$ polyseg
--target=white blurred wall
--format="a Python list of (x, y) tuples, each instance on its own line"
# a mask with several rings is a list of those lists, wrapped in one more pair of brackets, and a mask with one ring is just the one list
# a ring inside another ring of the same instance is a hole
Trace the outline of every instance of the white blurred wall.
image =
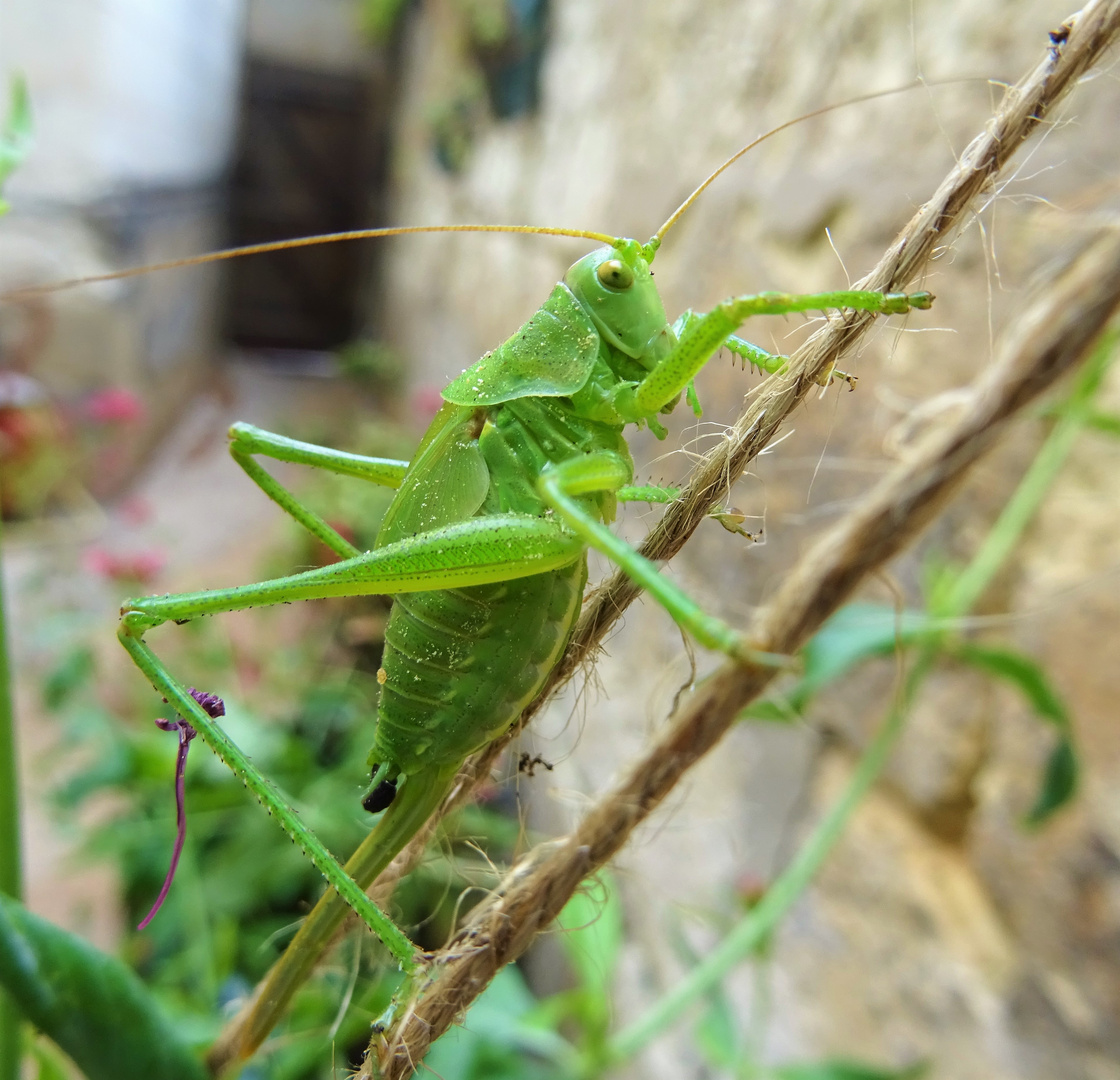
[[(0, 7), (0, 96), (6, 104), (8, 81), (17, 74), (26, 78), (33, 112), (34, 147), (5, 189), (13, 211), (0, 222), (0, 291), (108, 272), (209, 250), (224, 240), (225, 182), (235, 135), (246, 16), (242, 0), (7, 0)], [(0, 303), (0, 366), (19, 368), (42, 382), (64, 409), (78, 416), (91, 395), (110, 388), (130, 391), (143, 403), (143, 420), (111, 434), (118, 443), (111, 468), (83, 478), (99, 494), (118, 490), (176, 415), (184, 398), (205, 378), (216, 350), (220, 291), (218, 271), (208, 267), (53, 293), (45, 297)]]
[(244, 0), (98, 0), (7, 0), (0, 8), (0, 75), (5, 83), (18, 71), (28, 80), (35, 114), (35, 149), (25, 166), (14, 175), (9, 187), (13, 203), (27, 200), (81, 204), (136, 186), (190, 186), (214, 183), (226, 168), (235, 127), (239, 69), (245, 21)]

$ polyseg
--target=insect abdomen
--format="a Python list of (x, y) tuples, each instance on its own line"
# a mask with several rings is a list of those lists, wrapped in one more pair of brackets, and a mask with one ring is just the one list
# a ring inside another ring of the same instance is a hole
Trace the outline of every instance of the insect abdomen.
[[(369, 764), (390, 766), (378, 779), (383, 782), (434, 765), (457, 763), (505, 731), (537, 693), (560, 658), (578, 615), (587, 574), (586, 558), (578, 558), (568, 567), (482, 586), (401, 594), (395, 600), (386, 633), (379, 717)], [(455, 444), (454, 453), (475, 455), (490, 484), (476, 513), (546, 513), (535, 487), (540, 471), (551, 463), (602, 448), (627, 453), (618, 429), (575, 416), (567, 399), (522, 398), (485, 410), (481, 426), (478, 411), (463, 407), (440, 415), (437, 432), (425, 441), (429, 452), (408, 496), (420, 506), (447, 507), (439, 496), (447, 486), (444, 444)], [(613, 495), (602, 493), (586, 497), (589, 509), (600, 518), (613, 516)]]
[(371, 762), (391, 762), (407, 775), (426, 765), (458, 762), (506, 730), (538, 691), (561, 655), (578, 614), (587, 573), (585, 558), (566, 568), (510, 581), (462, 589), (405, 594), (397, 596), (387, 630), (383, 660), (384, 680)]

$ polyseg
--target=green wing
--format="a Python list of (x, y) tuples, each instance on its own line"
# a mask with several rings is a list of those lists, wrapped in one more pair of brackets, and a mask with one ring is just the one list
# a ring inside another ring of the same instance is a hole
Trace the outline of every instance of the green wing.
[(434, 419), (411, 462), (399, 489), (382, 522), (376, 543), (376, 547), (471, 518), (483, 504), (490, 486), (490, 473), (477, 442), (481, 423), (474, 409), (445, 404)]
[(485, 355), (444, 390), (442, 396), (447, 401), (462, 406), (486, 406), (525, 397), (550, 397), (569, 396), (583, 387), (589, 378), (599, 352), (599, 334), (589, 315), (564, 283), (559, 283), (541, 308), (505, 343)]

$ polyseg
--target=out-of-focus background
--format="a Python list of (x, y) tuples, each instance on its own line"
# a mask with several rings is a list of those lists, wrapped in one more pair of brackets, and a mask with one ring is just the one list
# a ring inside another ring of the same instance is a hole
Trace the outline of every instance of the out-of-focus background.
[[(0, 77), (25, 76), (33, 109), (34, 149), (5, 190), (13, 211), (0, 221), (0, 292), (274, 238), (386, 224), (489, 222), (577, 227), (646, 239), (707, 172), (760, 132), (818, 107), (923, 79), (925, 87), (843, 108), (780, 133), (733, 166), (670, 233), (654, 268), (670, 316), (744, 291), (837, 289), (862, 275), (986, 121), (1001, 91), (1041, 60), (1070, 0), (649, 0), (637, 6), (581, 0), (158, 0), (10, 0), (0, 8)], [(0, 304), (0, 485), (5, 523), (4, 568), (18, 696), (28, 906), (131, 960), (208, 1040), (318, 889), (314, 873), (203, 748), (191, 755), (190, 844), (170, 903), (146, 936), (129, 931), (156, 893), (171, 848), (173, 739), (150, 725), (160, 706), (113, 641), (116, 610), (126, 595), (238, 584), (325, 561), (225, 454), (225, 430), (235, 418), (341, 448), (407, 459), (448, 380), (528, 318), (585, 244), (555, 238), (455, 235), (337, 245), (137, 277)], [(1057, 482), (964, 630), (1032, 658), (1069, 708), (1085, 772), (1076, 799), (1039, 830), (1022, 825), (1054, 736), (1012, 687), (949, 661), (927, 682), (890, 767), (814, 883), (772, 940), (712, 997), (616, 1074), (651, 1077), (748, 1075), (761, 1064), (851, 1059), (894, 1070), (925, 1060), (937, 1078), (1120, 1080), (1120, 676), (1115, 635), (1120, 624), (1120, 383), (1113, 373)], [(708, 524), (667, 572), (711, 611), (742, 625), (811, 541), (946, 412), (1029, 301), (1031, 280), (1117, 206), (1120, 97), (1113, 67), (1095, 73), (1030, 143), (920, 284), (938, 295), (934, 310), (884, 322), (847, 368), (860, 381), (812, 399), (731, 495), (759, 544)], [(741, 724), (619, 859), (607, 888), (622, 937), (602, 949), (611, 1024), (621, 1026), (686, 974), (766, 887), (838, 792), (890, 703), (898, 671), (890, 658), (862, 665), (788, 724)], [(225, 696), (234, 737), (297, 798), (337, 851), (356, 842), (385, 603), (368, 600), (243, 613), (152, 635), (184, 680)], [(461, 904), (494, 879), (466, 839), (487, 836), (497, 863), (534, 837), (562, 831), (663, 720), (692, 669), (674, 624), (649, 601), (633, 606), (596, 667), (543, 713), (516, 747), (554, 766), (496, 784), (485, 809), (457, 824), (397, 904), (438, 945)], [(919, 606), (934, 568), (971, 559), (1054, 423), (1041, 407), (988, 459), (932, 531), (861, 598)], [(432, 1065), (443, 1076), (549, 1075), (558, 1060), (508, 1025), (579, 978), (556, 935), (527, 957), (495, 1022)], [(716, 440), (759, 378), (720, 357), (697, 380), (704, 416), (674, 415), (664, 443), (644, 432), (631, 439), (641, 481), (673, 482)], [(368, 1012), (332, 1025), (359, 954), (337, 957), (284, 1045), (273, 1046), (253, 1076), (323, 1076), (363, 1045)], [(279, 469), (309, 502), (359, 540), (372, 538), (385, 493)], [(811, 324), (794, 318), (761, 320), (743, 332), (765, 348), (790, 353)], [(637, 541), (656, 515), (640, 506), (624, 513), (619, 530)], [(577, 1041), (594, 1022), (569, 1016), (551, 1034)]]

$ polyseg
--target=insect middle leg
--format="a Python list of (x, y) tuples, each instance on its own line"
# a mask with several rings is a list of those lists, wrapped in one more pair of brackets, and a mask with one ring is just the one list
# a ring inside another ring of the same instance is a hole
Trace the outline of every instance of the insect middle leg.
[(305, 506), (286, 488), (254, 460), (255, 455), (265, 456), (276, 460), (319, 468), (338, 474), (351, 476), (392, 488), (399, 488), (408, 466), (407, 462), (358, 455), (296, 440), (261, 429), (246, 423), (235, 423), (229, 430), (231, 455), (251, 479), (280, 507), (343, 559), (360, 555), (359, 550), (347, 541), (318, 515)]
[(643, 588), (687, 631), (705, 646), (743, 661), (771, 666), (786, 666), (790, 659), (751, 648), (745, 637), (722, 620), (708, 614), (682, 590), (661, 574), (659, 568), (585, 510), (576, 499), (580, 495), (624, 489), (629, 478), (630, 466), (620, 457), (609, 450), (566, 460), (544, 471), (538, 481), (538, 489), (545, 500), (584, 542), (609, 557)]

